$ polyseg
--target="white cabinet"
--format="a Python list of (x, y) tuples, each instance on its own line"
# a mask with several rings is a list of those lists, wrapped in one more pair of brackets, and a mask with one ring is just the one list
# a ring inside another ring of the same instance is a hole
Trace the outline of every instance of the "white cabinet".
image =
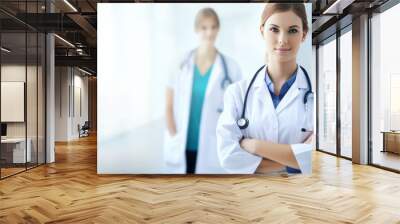
[(27, 149), (25, 152), (25, 138), (10, 138), (8, 139), (3, 139), (1, 140), (1, 144), (8, 145), (8, 147), (12, 147), (12, 162), (15, 163), (20, 163), (31, 162), (32, 160), (32, 155), (31, 150), (32, 146), (32, 142), (30, 138), (27, 139)]

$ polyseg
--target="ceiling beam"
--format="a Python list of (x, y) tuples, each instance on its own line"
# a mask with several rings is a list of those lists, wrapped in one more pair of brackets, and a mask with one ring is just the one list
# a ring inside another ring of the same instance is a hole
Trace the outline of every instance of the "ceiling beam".
[(85, 56), (55, 56), (55, 65), (58, 66), (78, 66), (87, 67), (95, 71), (97, 66), (97, 61), (95, 57)]
[(336, 0), (323, 11), (323, 14), (342, 14), (345, 8), (346, 8), (354, 2), (356, 0)]
[(79, 14), (67, 14), (67, 16), (83, 29), (91, 38), (96, 38), (97, 34), (97, 30), (88, 22), (86, 18)]

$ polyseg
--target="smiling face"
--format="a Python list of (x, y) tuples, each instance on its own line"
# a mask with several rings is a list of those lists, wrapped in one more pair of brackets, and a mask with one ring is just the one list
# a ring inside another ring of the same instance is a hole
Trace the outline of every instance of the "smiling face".
[(196, 32), (202, 45), (207, 45), (211, 46), (215, 43), (219, 29), (219, 26), (217, 20), (212, 17), (203, 17), (199, 22), (196, 27)]
[(260, 27), (261, 32), (266, 43), (266, 47), (269, 61), (286, 62), (296, 60), (297, 53), (299, 49), (302, 42), (304, 41), (306, 34), (303, 30), (302, 19), (292, 11), (286, 11), (284, 12), (277, 12), (273, 14), (265, 21), (264, 25)]

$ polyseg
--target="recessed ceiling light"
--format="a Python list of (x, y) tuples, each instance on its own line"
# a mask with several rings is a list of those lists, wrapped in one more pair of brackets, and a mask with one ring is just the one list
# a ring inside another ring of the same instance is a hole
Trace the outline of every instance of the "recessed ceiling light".
[(4, 47), (1, 47), (1, 51), (3, 51), (7, 53), (10, 53), (12, 51)]
[(342, 14), (344, 9), (354, 2), (356, 0), (336, 0), (333, 4), (328, 7), (322, 14)]
[(75, 48), (75, 45), (74, 45), (70, 42), (60, 36), (56, 34), (53, 35), (68, 45), (74, 48)]
[(78, 67), (78, 71), (79, 70), (84, 73), (90, 76), (92, 76), (92, 74), (87, 71), (82, 69)]
[(69, 0), (64, 0), (64, 1), (73, 11), (78, 12), (78, 10), (69, 2), (67, 1)]

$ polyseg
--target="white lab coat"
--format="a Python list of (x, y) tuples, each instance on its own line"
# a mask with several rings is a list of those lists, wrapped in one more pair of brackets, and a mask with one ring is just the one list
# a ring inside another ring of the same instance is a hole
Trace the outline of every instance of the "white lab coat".
[[(174, 174), (181, 174), (186, 173), (186, 157), (185, 155), (188, 125), (189, 121), (193, 77), (194, 73), (194, 53), (171, 77), (168, 87), (173, 89), (173, 105), (174, 117), (177, 131), (177, 135), (171, 136), (166, 130), (164, 141), (164, 169), (165, 173)], [(211, 73), (206, 90), (202, 111), (202, 115), (200, 125), (198, 149), (195, 173), (209, 174), (226, 173), (220, 165), (217, 153), (216, 132), (216, 127), (219, 116), (223, 107), (223, 101), (224, 91), (221, 87), (221, 83), (224, 77), (222, 59), (218, 53)], [(238, 64), (228, 57), (224, 55), (230, 79), (234, 82), (241, 79), (241, 73)]]
[[(265, 82), (265, 68), (261, 70), (252, 86), (248, 96), (245, 116), (249, 121), (249, 125), (246, 129), (242, 130), (237, 126), (236, 121), (240, 118), (243, 108), (244, 97), (251, 78), (236, 83), (227, 88), (224, 99), (224, 110), (220, 117), (217, 128), (218, 155), (223, 168), (230, 173), (241, 174), (250, 174), (254, 173), (262, 160), (262, 157), (250, 153), (241, 148), (239, 142), (243, 138), (253, 138), (261, 140), (266, 140), (282, 144), (290, 144), (297, 161), (302, 174), (310, 174), (312, 166), (312, 144), (302, 144), (313, 133), (313, 111), (314, 99), (313, 94), (308, 95), (307, 110), (303, 102), (303, 99), (308, 87), (305, 75), (299, 67), (297, 70), (297, 76), (295, 81), (279, 104), (275, 110), (272, 99)], [(305, 128), (308, 132), (302, 132), (301, 128)]]

